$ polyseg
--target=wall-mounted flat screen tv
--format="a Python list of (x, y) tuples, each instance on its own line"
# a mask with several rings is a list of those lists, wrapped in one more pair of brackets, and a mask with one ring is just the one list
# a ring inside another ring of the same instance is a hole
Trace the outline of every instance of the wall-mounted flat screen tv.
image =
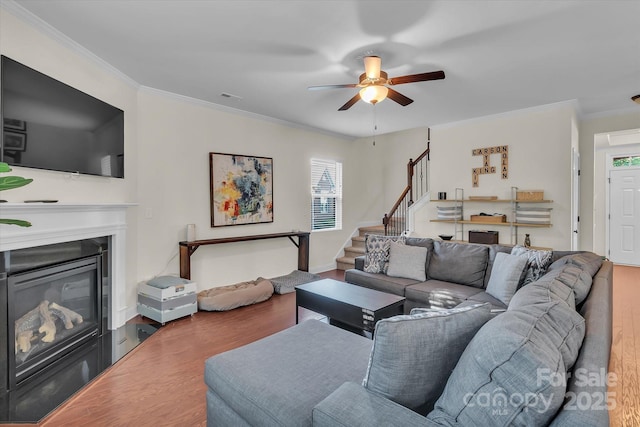
[(124, 178), (124, 112), (117, 108), (2, 55), (1, 60), (1, 110), (2, 136), (0, 140), (0, 160), (10, 165), (85, 174)]

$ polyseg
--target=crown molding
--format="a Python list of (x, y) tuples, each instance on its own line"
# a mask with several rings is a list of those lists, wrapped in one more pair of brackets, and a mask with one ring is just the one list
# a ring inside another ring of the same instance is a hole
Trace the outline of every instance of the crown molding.
[(31, 26), (75, 53), (89, 60), (100, 68), (133, 88), (138, 89), (140, 84), (89, 50), (26, 9), (13, 0), (0, 0), (0, 7)]
[(206, 108), (224, 112), (249, 118), (277, 124), (288, 127), (318, 133), (348, 141), (353, 141), (357, 139), (353, 137), (342, 134), (321, 129), (263, 115), (246, 111), (200, 99), (142, 85), (139, 88), (139, 92), (152, 94), (158, 96)]
[(640, 107), (631, 105), (631, 106), (626, 108), (593, 113), (583, 115), (580, 120), (586, 121), (596, 119), (612, 117), (614, 116), (637, 114), (640, 116)]
[(241, 110), (226, 106), (142, 85), (107, 62), (86, 48), (58, 30), (20, 5), (14, 0), (0, 0), (0, 8), (6, 11), (77, 54), (89, 60), (101, 69), (119, 79), (138, 91), (152, 93), (156, 95), (233, 114), (278, 124), (291, 128), (295, 128), (349, 141), (355, 140), (355, 138), (345, 135), (266, 116)]
[(507, 118), (538, 112), (543, 112), (564, 107), (571, 107), (579, 118), (582, 111), (577, 100), (573, 99), (570, 100), (547, 104), (499, 113), (452, 122), (429, 126), (433, 130), (440, 130), (479, 122), (483, 122), (487, 120), (491, 120)]

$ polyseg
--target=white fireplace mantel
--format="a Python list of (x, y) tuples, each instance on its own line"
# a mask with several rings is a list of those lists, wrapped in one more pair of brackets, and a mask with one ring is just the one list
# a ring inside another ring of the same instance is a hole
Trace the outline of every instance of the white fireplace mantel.
[(123, 325), (126, 321), (126, 208), (137, 205), (124, 203), (116, 204), (77, 204), (55, 203), (1, 203), (0, 208), (0, 218), (25, 220), (31, 222), (32, 227), (0, 224), (0, 252), (97, 237), (110, 236), (111, 278), (111, 290), (109, 328), (114, 329)]

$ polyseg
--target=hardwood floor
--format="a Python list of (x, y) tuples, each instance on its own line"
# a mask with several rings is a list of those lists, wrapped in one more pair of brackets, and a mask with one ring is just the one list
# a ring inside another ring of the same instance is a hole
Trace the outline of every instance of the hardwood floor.
[(611, 426), (640, 426), (640, 279), (640, 267), (615, 266), (614, 270), (612, 343), (609, 370), (617, 376), (609, 385), (610, 396), (615, 402), (615, 408), (610, 411)]
[[(45, 427), (70, 426), (206, 426), (205, 398), (206, 388), (203, 377), (205, 359), (215, 354), (238, 347), (292, 326), (295, 322), (295, 294), (274, 295), (269, 301), (227, 312), (199, 312), (192, 317), (170, 322), (41, 423)], [(611, 426), (640, 426), (640, 268), (617, 266), (614, 268), (613, 331), (610, 370), (616, 374), (618, 381), (609, 388), (615, 394), (616, 407), (611, 411)], [(335, 270), (322, 275), (340, 280), (344, 277), (342, 271)], [(319, 316), (305, 310), (301, 310), (301, 319)]]

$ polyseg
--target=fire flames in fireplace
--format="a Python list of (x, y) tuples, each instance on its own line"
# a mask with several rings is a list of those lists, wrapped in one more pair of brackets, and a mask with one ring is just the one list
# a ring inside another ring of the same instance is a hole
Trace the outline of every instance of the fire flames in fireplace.
[(45, 346), (56, 341), (56, 336), (65, 330), (70, 330), (83, 322), (83, 316), (68, 308), (62, 306), (54, 302), (43, 300), (40, 304), (15, 321), (15, 353), (25, 353), (23, 359), (27, 358), (33, 349), (39, 346)]

